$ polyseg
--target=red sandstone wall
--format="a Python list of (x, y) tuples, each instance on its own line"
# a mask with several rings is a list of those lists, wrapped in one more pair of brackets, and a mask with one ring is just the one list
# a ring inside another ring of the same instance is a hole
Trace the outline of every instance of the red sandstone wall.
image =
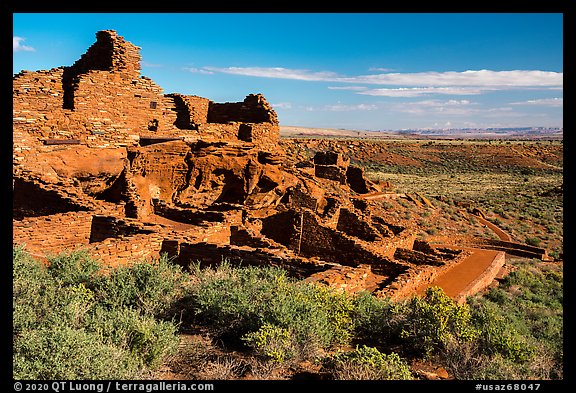
[[(166, 130), (173, 130), (176, 117), (173, 101), (171, 106), (169, 101), (164, 97), (162, 89), (148, 78), (129, 78), (125, 75), (100, 71), (91, 71), (80, 76), (74, 99), (75, 115), (85, 119), (84, 129), (93, 136), (100, 135), (101, 139), (129, 140), (129, 134), (149, 131), (161, 133)], [(156, 128), (150, 129), (152, 120), (157, 120)], [(115, 134), (113, 138), (106, 134)]]
[(34, 255), (56, 254), (66, 249), (72, 249), (88, 246), (89, 242), (92, 218), (92, 212), (71, 212), (39, 217), (30, 217), (13, 221), (13, 244), (26, 244), (26, 249)]
[(99, 259), (106, 265), (112, 267), (121, 264), (123, 265), (138, 262), (144, 259), (159, 258), (162, 244), (162, 237), (147, 234), (143, 234), (120, 239), (115, 239), (109, 238), (99, 243), (95, 243), (89, 247), (90, 254)]
[[(240, 128), (249, 129), (250, 137), (241, 140), (268, 144), (275, 143), (279, 138), (278, 119), (274, 111), (261, 94), (250, 94), (241, 102), (220, 104), (201, 97), (176, 94), (164, 95), (162, 89), (151, 80), (140, 75), (140, 48), (130, 43), (112, 31), (99, 31), (97, 35), (97, 40), (80, 59), (71, 66), (36, 72), (23, 71), (13, 77), (13, 105), (14, 133), (25, 132), (40, 139), (73, 139), (95, 147), (118, 146), (128, 146), (137, 144), (140, 136), (159, 137), (182, 135), (209, 137), (219, 140), (239, 140)], [(29, 147), (30, 141), (19, 140), (18, 149)]]
[[(139, 134), (148, 132), (159, 134), (175, 131), (176, 112), (173, 101), (162, 94), (162, 89), (149, 79), (145, 78), (129, 79), (124, 75), (111, 73), (104, 71), (91, 71), (80, 76), (74, 98), (74, 110), (63, 109), (62, 68), (53, 70), (19, 74), (13, 80), (13, 114), (14, 128), (24, 130), (39, 138), (48, 139), (77, 139), (91, 146), (124, 146), (137, 144)], [(148, 128), (157, 120), (156, 130)]]

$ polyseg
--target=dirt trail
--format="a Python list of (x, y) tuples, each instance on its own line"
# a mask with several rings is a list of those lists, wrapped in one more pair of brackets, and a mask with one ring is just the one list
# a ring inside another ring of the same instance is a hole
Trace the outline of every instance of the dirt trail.
[(510, 235), (509, 235), (497, 226), (489, 221), (481, 217), (474, 215), (473, 217), (489, 228), (497, 235), (500, 240), (505, 241), (512, 241), (512, 239)]
[(442, 288), (445, 293), (451, 298), (455, 298), (474, 282), (479, 276), (485, 272), (495, 259), (499, 252), (491, 250), (484, 250), (474, 249), (473, 253), (463, 261), (440, 275), (430, 283), (422, 286), (415, 292), (419, 295), (422, 295), (428, 287), (435, 286)]
[(372, 192), (372, 193), (358, 195), (354, 198), (362, 199), (366, 199), (369, 200), (386, 198), (389, 199), (394, 199), (399, 198), (406, 197), (406, 194), (400, 193), (377, 192), (376, 192)]

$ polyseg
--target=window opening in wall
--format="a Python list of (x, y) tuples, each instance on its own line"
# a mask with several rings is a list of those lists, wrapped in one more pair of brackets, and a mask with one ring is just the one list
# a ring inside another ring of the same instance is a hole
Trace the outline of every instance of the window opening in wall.
[(149, 121), (148, 126), (148, 130), (151, 131), (157, 131), (159, 123), (160, 122), (156, 119), (153, 119)]
[(157, 105), (157, 102), (153, 101), (151, 101), (150, 104), (150, 109), (156, 109)]

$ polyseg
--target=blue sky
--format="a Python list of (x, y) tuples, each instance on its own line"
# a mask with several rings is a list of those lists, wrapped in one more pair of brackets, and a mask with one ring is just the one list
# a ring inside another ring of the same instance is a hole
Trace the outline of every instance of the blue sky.
[(46, 69), (73, 64), (95, 40), (97, 30), (112, 29), (142, 49), (142, 74), (153, 79), (168, 93), (199, 95), (217, 102), (241, 101), (249, 93), (262, 93), (275, 109), (282, 125), (370, 130), (392, 130), (410, 128), (431, 128), (563, 126), (563, 15), (559, 13), (449, 13), (445, 14), (389, 13), (230, 13), (136, 13), (130, 14), (96, 13), (13, 13), (13, 71)]

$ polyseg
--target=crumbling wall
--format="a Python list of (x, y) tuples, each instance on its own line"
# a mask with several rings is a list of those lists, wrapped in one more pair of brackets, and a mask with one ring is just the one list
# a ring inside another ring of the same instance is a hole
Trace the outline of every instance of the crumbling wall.
[(145, 260), (155, 259), (160, 257), (160, 252), (162, 244), (162, 235), (139, 234), (125, 238), (107, 238), (101, 242), (92, 244), (88, 249), (91, 255), (96, 258), (101, 260), (104, 265), (111, 267), (128, 264)]
[(366, 241), (371, 242), (381, 240), (382, 236), (376, 229), (369, 224), (367, 217), (364, 217), (357, 212), (353, 212), (347, 209), (342, 208), (340, 211), (336, 229), (345, 233), (350, 236), (353, 236)]
[(87, 51), (70, 67), (74, 74), (84, 73), (90, 70), (101, 70), (121, 73), (130, 76), (138, 76), (140, 71), (140, 56), (139, 52), (140, 48), (127, 41), (113, 30), (101, 30), (96, 33), (96, 37), (97, 41), (89, 47)]
[(207, 122), (210, 99), (192, 95), (184, 95), (176, 93), (166, 95), (174, 100), (175, 108), (177, 115), (177, 119), (174, 124), (181, 129), (189, 129), (198, 130), (200, 124), (208, 123)]
[(160, 132), (166, 130), (173, 131), (176, 118), (173, 101), (163, 95), (161, 88), (148, 78), (139, 76), (140, 62), (139, 48), (124, 40), (113, 31), (99, 31), (97, 35), (97, 40), (73, 66), (56, 68), (48, 71), (24, 72), (15, 75), (13, 79), (13, 113), (15, 128), (21, 128), (42, 139), (76, 139), (91, 146), (125, 146), (137, 143), (139, 132)]
[(38, 217), (27, 217), (21, 220), (13, 220), (13, 244), (25, 244), (28, 251), (36, 256), (40, 256), (48, 254), (57, 254), (67, 249), (72, 250), (78, 248), (84, 248), (88, 246), (90, 237), (93, 213), (80, 211), (78, 212), (57, 213), (48, 216)]
[(297, 227), (300, 226), (301, 219), (301, 215), (292, 209), (274, 214), (262, 219), (262, 223), (261, 234), (293, 250), (298, 251), (298, 234)]
[(337, 265), (329, 269), (312, 274), (303, 281), (308, 282), (318, 282), (326, 285), (336, 290), (341, 290), (350, 293), (356, 293), (362, 291), (372, 292), (385, 282), (387, 277), (374, 274), (370, 265), (360, 265), (356, 267)]
[(92, 218), (89, 243), (93, 243), (100, 242), (108, 238), (118, 238), (129, 237), (141, 234), (151, 234), (155, 232), (154, 230), (145, 228), (140, 222), (134, 220), (122, 219), (113, 216), (95, 215)]
[(350, 160), (349, 158), (341, 154), (331, 151), (319, 151), (314, 155), (313, 161), (315, 165), (322, 165), (326, 166), (329, 165), (333, 165), (338, 166), (345, 169), (348, 167)]
[[(127, 79), (125, 75), (103, 71), (90, 71), (78, 76), (77, 88), (74, 99), (74, 116), (84, 120), (81, 130), (85, 130), (85, 141), (114, 141), (135, 142), (129, 134), (151, 133), (158, 134), (176, 131), (174, 124), (177, 118), (174, 101), (164, 97), (162, 88), (148, 78), (140, 77)], [(79, 133), (76, 137), (84, 136)]]
[(353, 239), (346, 236), (342, 233), (333, 229), (325, 227), (319, 224), (313, 213), (304, 210), (301, 214), (301, 222), (300, 226), (297, 253), (307, 257), (319, 257), (324, 260), (349, 266), (357, 266), (360, 264), (373, 264), (377, 263), (388, 267), (390, 275), (394, 275), (403, 269), (400, 265), (388, 260), (383, 256), (370, 251), (363, 247)]
[(354, 166), (349, 166), (346, 171), (346, 180), (352, 190), (360, 194), (365, 194), (371, 191), (368, 180), (364, 176), (364, 171), (362, 168)]
[(467, 297), (472, 295), (489, 286), (498, 274), (500, 270), (505, 264), (505, 252), (498, 252), (494, 258), (491, 264), (474, 280), (463, 290), (455, 296), (454, 300), (460, 303), (465, 302)]
[(517, 242), (486, 238), (473, 238), (461, 236), (456, 236), (443, 240), (445, 245), (455, 247), (470, 247), (502, 251), (515, 256), (526, 258), (535, 258), (543, 260), (548, 260), (551, 258), (547, 253), (546, 249), (521, 243)]
[(70, 140), (96, 147), (136, 145), (140, 137), (185, 135), (268, 144), (272, 144), (279, 140), (279, 129), (277, 115), (261, 94), (250, 94), (242, 102), (228, 103), (215, 103), (202, 97), (177, 94), (164, 95), (162, 89), (149, 78), (140, 75), (140, 48), (127, 41), (112, 30), (103, 30), (96, 33), (97, 40), (72, 66), (56, 68), (46, 71), (31, 72), (23, 71), (13, 77), (13, 116), (15, 129), (28, 132), (41, 139)]
[(208, 123), (226, 123), (232, 121), (246, 123), (267, 123), (278, 124), (277, 116), (275, 112), (261, 94), (249, 94), (242, 102), (224, 103), (217, 103), (211, 102), (209, 107), (207, 119)]
[(21, 177), (20, 176), (13, 179), (13, 210), (14, 218), (20, 219), (24, 217), (45, 216), (61, 213), (70, 212), (78, 212), (88, 210), (88, 208), (59, 190), (55, 187), (47, 186), (37, 179)]

